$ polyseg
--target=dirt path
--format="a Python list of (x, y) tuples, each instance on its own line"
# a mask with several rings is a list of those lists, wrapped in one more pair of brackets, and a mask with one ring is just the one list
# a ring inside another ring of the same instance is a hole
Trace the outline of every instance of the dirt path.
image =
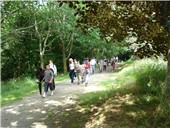
[[(37, 93), (30, 96), (26, 97), (22, 100), (14, 103), (10, 105), (2, 107), (1, 110), (1, 127), (4, 128), (48, 128), (48, 126), (44, 124), (44, 120), (49, 116), (50, 116), (48, 112), (52, 109), (56, 108), (59, 112), (61, 107), (68, 104), (73, 104), (75, 103), (75, 99), (84, 94), (85, 93), (93, 91), (103, 90), (105, 88), (102, 88), (95, 85), (105, 79), (110, 78), (108, 77), (112, 74), (111, 71), (111, 67), (108, 68), (106, 72), (101, 73), (97, 73), (91, 76), (87, 87), (84, 87), (84, 84), (78, 85), (76, 80), (74, 85), (70, 84), (70, 80), (67, 80), (63, 82), (56, 85), (56, 89), (53, 96), (50, 96), (50, 91), (46, 98), (42, 98), (38, 93), (38, 89), (37, 88)], [(57, 115), (57, 110), (56, 113)]]

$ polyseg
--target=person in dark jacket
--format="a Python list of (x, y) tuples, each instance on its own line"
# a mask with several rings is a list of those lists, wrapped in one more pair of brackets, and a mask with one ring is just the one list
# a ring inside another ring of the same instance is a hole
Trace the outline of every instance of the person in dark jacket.
[(44, 76), (44, 70), (41, 68), (39, 68), (36, 73), (36, 76), (38, 80), (37, 83), (38, 83), (39, 91), (40, 95), (42, 95), (42, 85), (41, 81), (43, 80)]

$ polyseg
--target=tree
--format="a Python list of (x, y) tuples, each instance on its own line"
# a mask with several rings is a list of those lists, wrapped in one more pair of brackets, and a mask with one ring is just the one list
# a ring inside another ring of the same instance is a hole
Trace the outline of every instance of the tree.
[[(34, 41), (32, 44), (30, 40), (26, 39), (32, 37), (32, 35), (27, 30), (31, 31), (31, 28), (35, 27), (34, 26), (30, 21), (32, 19), (28, 18), (33, 14), (29, 12), (29, 8), (31, 8), (32, 3), (28, 2), (14, 2), (12, 3), (8, 1), (3, 3), (2, 11), (4, 14), (2, 15), (7, 15), (4, 13), (11, 13), (12, 9), (17, 10), (17, 8), (23, 7), (23, 6), (26, 8), (22, 8), (20, 11), (16, 11), (13, 15), (9, 15), (3, 19), (1, 30), (2, 30), (2, 47), (1, 51), (2, 55), (2, 71), (3, 69), (2, 76), (2, 80), (9, 79), (9, 78), (18, 77), (25, 74), (32, 73), (33, 73), (34, 68), (35, 60), (37, 60), (36, 56), (34, 53)], [(25, 7), (24, 5), (28, 4)], [(25, 44), (22, 43), (24, 42)]]
[(74, 10), (68, 7), (66, 4), (60, 7), (59, 6), (58, 4), (55, 4), (52, 2), (48, 4), (50, 11), (53, 12), (54, 17), (53, 18), (52, 20), (55, 25), (54, 27), (56, 31), (56, 34), (60, 42), (60, 46), (62, 50), (63, 68), (65, 74), (67, 71), (67, 61), (69, 57), (70, 57), (72, 53), (75, 40), (75, 36), (78, 30), (77, 29), (75, 26), (76, 26), (76, 17), (74, 15)]
[(170, 3), (168, 2), (158, 2), (157, 4), (156, 2), (154, 7), (159, 10), (158, 11), (157, 13), (158, 15), (158, 20), (160, 23), (164, 28), (168, 35), (168, 36), (167, 39), (168, 37), (167, 43), (168, 49), (168, 53), (167, 60), (168, 58), (167, 71), (167, 76), (166, 80), (167, 90), (167, 94), (170, 98), (170, 19), (169, 21), (170, 14), (170, 10), (169, 6), (170, 8)]
[[(50, 44), (51, 46), (52, 41), (54, 41), (55, 37), (50, 41), (49, 40), (49, 39), (52, 35), (55, 30), (53, 29), (53, 25), (56, 25), (54, 24), (53, 24), (50, 13), (51, 13), (48, 9), (48, 7), (40, 5), (40, 7), (38, 7), (35, 11), (37, 12), (34, 14), (35, 26), (35, 34), (36, 34), (38, 38), (39, 50), (40, 62), (41, 68), (45, 69), (44, 68), (44, 57), (46, 50), (46, 49)], [(47, 18), (48, 20), (45, 19)]]

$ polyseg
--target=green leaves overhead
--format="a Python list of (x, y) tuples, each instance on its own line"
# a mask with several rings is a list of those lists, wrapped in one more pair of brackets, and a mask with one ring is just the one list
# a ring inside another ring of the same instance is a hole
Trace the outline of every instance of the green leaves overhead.
[[(93, 2), (88, 1), (84, 2), (80, 2), (75, 4), (71, 2), (66, 2), (68, 3), (70, 7), (74, 8), (77, 12), (74, 14), (81, 16), (77, 21), (78, 25), (84, 30), (86, 31), (90, 27), (95, 28), (99, 28), (101, 33), (104, 37), (111, 37), (114, 43), (115, 42), (122, 42), (126, 37), (131, 36), (137, 38), (136, 42), (134, 43), (138, 44), (138, 48), (137, 50), (135, 49), (137, 56), (138, 54), (141, 58), (145, 56), (158, 55), (163, 54), (166, 58), (167, 54), (167, 46), (165, 42), (167, 42), (167, 31), (165, 30), (165, 26), (167, 26), (162, 23), (164, 21), (161, 15), (166, 15), (166, 17), (170, 16), (170, 11), (168, 11), (169, 3), (170, 2), (130, 2), (132, 1), (126, 2), (118, 2), (120, 1), (112, 2), (111, 1), (105, 2)], [(84, 8), (79, 7), (81, 6), (75, 6), (78, 4), (83, 4)], [(147, 44), (141, 46), (142, 42), (143, 43)], [(167, 11), (161, 12), (166, 9)], [(152, 48), (148, 47), (152, 45)], [(162, 50), (158, 50), (158, 48), (160, 49)], [(165, 8), (162, 7), (165, 6)], [(84, 24), (86, 25), (81, 25)]]
[[(111, 57), (112, 56), (128, 50), (131, 48), (137, 49), (137, 54), (141, 57), (147, 53), (148, 55), (155, 54), (167, 53), (165, 44), (167, 37), (166, 30), (159, 24), (156, 11), (154, 8), (154, 4), (150, 3), (150, 6), (144, 2), (139, 3), (137, 2), (107, 2), (71, 1), (58, 2), (54, 1), (48, 1), (43, 3), (24, 1), (20, 2), (12, 1), (4, 1), (2, 5), (2, 15), (4, 18), (2, 22), (2, 69), (6, 71), (3, 79), (10, 74), (10, 77), (15, 77), (31, 72), (36, 68), (40, 66), (40, 63), (47, 64), (49, 59), (53, 59), (55, 63), (58, 67), (59, 71), (67, 71), (67, 58), (72, 57), (81, 60), (86, 57), (90, 58), (94, 56), (97, 58)], [(129, 38), (136, 38), (134, 42), (127, 41)], [(13, 72), (8, 71), (8, 66)], [(10, 66), (13, 62), (15, 66)], [(153, 9), (148, 9), (148, 6)], [(25, 67), (28, 67), (24, 72)]]

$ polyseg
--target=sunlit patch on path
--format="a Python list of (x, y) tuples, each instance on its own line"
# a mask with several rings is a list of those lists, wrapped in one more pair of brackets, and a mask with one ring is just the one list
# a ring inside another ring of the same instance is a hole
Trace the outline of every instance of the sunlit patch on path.
[(106, 90), (107, 89), (103, 87), (91, 86), (87, 86), (85, 89), (84, 93), (86, 93), (96, 91)]

